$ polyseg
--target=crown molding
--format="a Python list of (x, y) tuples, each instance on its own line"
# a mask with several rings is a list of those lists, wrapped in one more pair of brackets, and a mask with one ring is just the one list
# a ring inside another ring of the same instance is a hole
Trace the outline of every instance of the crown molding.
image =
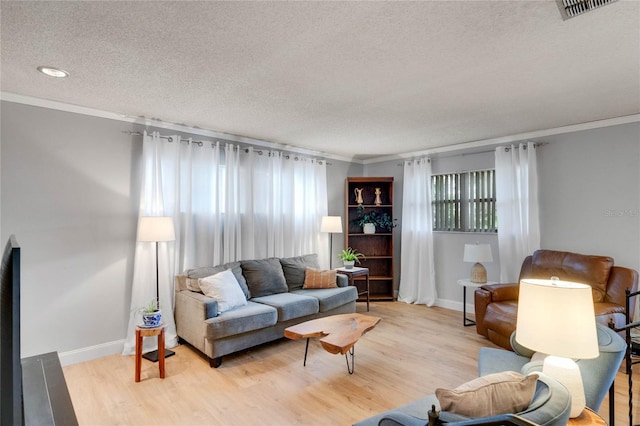
[(640, 122), (640, 114), (635, 114), (535, 131), (450, 145), (423, 150), (378, 157), (364, 160), (296, 147), (291, 145), (282, 144), (221, 132), (193, 127), (182, 124), (170, 123), (159, 120), (136, 116), (132, 116), (44, 99), (0, 91), (0, 100), (103, 118), (202, 136), (221, 139), (273, 149), (288, 151), (305, 155), (365, 165), (389, 161), (405, 160), (422, 156), (481, 148), (491, 147), (523, 140), (540, 138), (555, 135), (607, 127), (629, 123)]
[(313, 157), (319, 157), (352, 163), (361, 163), (362, 160), (298, 147), (291, 145), (281, 144), (253, 138), (179, 124), (166, 122), (160, 120), (137, 116), (132, 116), (81, 106), (50, 100), (38, 98), (7, 92), (0, 92), (0, 100), (4, 101), (57, 110), (135, 124), (202, 136), (222, 139), (243, 144), (248, 144), (270, 149), (281, 150)]
[(457, 151), (462, 151), (480, 148), (493, 147), (509, 143), (525, 140), (535, 139), (555, 135), (607, 127), (637, 122), (640, 122), (640, 114), (630, 115), (588, 122), (535, 131), (500, 137), (468, 142), (423, 150), (368, 159), (363, 161), (364, 165), (388, 161), (393, 161), (409, 159), (424, 156)]

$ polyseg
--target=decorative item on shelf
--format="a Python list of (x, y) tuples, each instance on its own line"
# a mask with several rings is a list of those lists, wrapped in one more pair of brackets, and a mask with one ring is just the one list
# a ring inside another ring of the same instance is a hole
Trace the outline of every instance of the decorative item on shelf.
[(344, 267), (347, 269), (352, 269), (356, 262), (360, 264), (360, 258), (365, 258), (364, 254), (357, 252), (354, 248), (349, 247), (343, 250), (339, 256), (339, 257), (343, 262)]
[(333, 256), (332, 245), (333, 233), (342, 233), (343, 229), (341, 216), (323, 216), (322, 218), (320, 232), (329, 233), (330, 243), (330, 250), (329, 254), (330, 262), (330, 269), (332, 269), (332, 264), (331, 260)]
[(147, 328), (153, 328), (157, 327), (161, 325), (162, 314), (157, 303), (157, 299), (153, 299), (145, 306), (137, 309), (136, 312), (140, 313), (142, 318), (143, 324), (140, 326)]
[(574, 418), (580, 415), (586, 404), (583, 382), (579, 368), (573, 359), (593, 359), (599, 355), (592, 289), (589, 285), (572, 282), (562, 281), (552, 276), (550, 280), (524, 279), (520, 281), (517, 320), (516, 342), (534, 351), (547, 355), (543, 362), (543, 373), (555, 378), (568, 389), (572, 397), (570, 418)]
[(471, 269), (471, 274), (470, 278), (472, 283), (487, 283), (487, 275), (485, 267), (480, 262), (492, 262), (492, 254), (490, 244), (465, 244), (463, 258), (464, 262), (473, 262), (474, 264)]
[(374, 203), (376, 206), (380, 206), (382, 204), (381, 197), (382, 192), (380, 188), (376, 186), (375, 191), (375, 195), (376, 195)]
[(364, 202), (362, 194), (364, 188), (354, 188), (354, 191), (356, 204), (362, 205)]
[[(140, 218), (137, 239), (140, 242), (155, 242), (155, 258), (156, 274), (155, 278), (156, 290), (156, 306), (160, 308), (159, 289), (159, 273), (158, 264), (159, 242), (167, 242), (175, 240), (175, 234), (173, 221), (173, 217), (163, 216), (144, 216)], [(158, 350), (143, 354), (143, 357), (153, 362), (158, 362)], [(165, 353), (165, 357), (173, 356), (176, 353), (166, 348)]]
[(386, 232), (390, 232), (393, 228), (397, 226), (397, 220), (390, 217), (388, 213), (384, 212), (380, 213), (374, 210), (366, 211), (364, 206), (360, 205), (358, 208), (358, 215), (354, 221), (355, 224), (363, 228), (363, 232), (366, 234), (372, 234), (376, 232), (376, 227)]
[(374, 223), (368, 222), (369, 223), (364, 223), (362, 227), (363, 227), (363, 233), (366, 234), (374, 234), (376, 230), (376, 227)]

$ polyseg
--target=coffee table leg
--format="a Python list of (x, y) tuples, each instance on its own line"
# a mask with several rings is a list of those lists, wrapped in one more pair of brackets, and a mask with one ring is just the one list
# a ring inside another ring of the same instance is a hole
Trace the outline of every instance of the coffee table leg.
[(309, 338), (307, 338), (306, 341), (305, 353), (304, 358), (303, 366), (306, 366), (306, 362), (308, 350), (309, 344)]
[[(354, 344), (345, 355), (348, 370), (349, 374), (353, 374), (354, 373), (355, 365), (355, 355), (354, 357), (355, 351), (355, 346)], [(351, 358), (351, 362), (350, 363), (349, 358)]]

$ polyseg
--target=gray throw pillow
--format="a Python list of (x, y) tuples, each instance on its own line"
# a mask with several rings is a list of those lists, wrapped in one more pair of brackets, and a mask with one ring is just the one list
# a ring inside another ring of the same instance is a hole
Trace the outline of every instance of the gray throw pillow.
[(302, 288), (305, 280), (305, 271), (306, 267), (317, 269), (320, 269), (317, 254), (308, 254), (306, 255), (280, 259), (286, 283), (290, 291), (298, 290)]
[(267, 258), (269, 259), (241, 261), (241, 265), (244, 276), (251, 295), (251, 297), (259, 297), (274, 294), (283, 293), (288, 291), (288, 289), (280, 262), (278, 258)]

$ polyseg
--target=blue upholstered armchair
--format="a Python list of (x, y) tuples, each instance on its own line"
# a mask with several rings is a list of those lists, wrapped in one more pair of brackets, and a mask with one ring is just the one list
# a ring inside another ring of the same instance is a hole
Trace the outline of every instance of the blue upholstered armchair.
[[(600, 354), (597, 358), (580, 360), (576, 361), (581, 373), (585, 392), (586, 406), (594, 411), (598, 412), (603, 401), (614, 380), (626, 351), (626, 343), (618, 334), (611, 329), (601, 324), (597, 324), (598, 345)], [(518, 371), (524, 374), (542, 370), (543, 361), (530, 361), (534, 351), (524, 347), (515, 341), (515, 331), (511, 337), (511, 344), (515, 352), (500, 349), (486, 348), (481, 348), (479, 356), (478, 367), (480, 376), (501, 371)], [(610, 407), (614, 403), (610, 401)]]
[[(471, 425), (494, 424), (496, 420), (501, 424), (534, 424), (548, 426), (565, 426), (569, 418), (571, 400), (568, 390), (557, 381), (539, 372), (539, 374), (533, 399), (528, 408), (512, 417), (496, 416), (472, 419), (445, 411), (440, 411), (439, 419), (448, 425), (463, 426)], [(435, 395), (430, 395), (409, 404), (371, 417), (355, 424), (355, 426), (374, 426), (381, 425), (390, 426), (400, 425), (409, 426), (428, 425), (428, 411), (433, 404), (439, 411), (440, 405)]]
[[(610, 328), (597, 324), (598, 341), (600, 356), (594, 359), (577, 360), (576, 362), (580, 370), (585, 390), (586, 406), (597, 413), (612, 383), (619, 368), (625, 353), (626, 345), (623, 339)], [(511, 337), (511, 342), (515, 352), (499, 349), (481, 348), (478, 363), (479, 375), (484, 375), (502, 371), (519, 371), (524, 374), (534, 371), (542, 371), (542, 361), (532, 362), (531, 358), (534, 352), (518, 344), (515, 340), (515, 331)], [(522, 370), (526, 365), (526, 371)]]

